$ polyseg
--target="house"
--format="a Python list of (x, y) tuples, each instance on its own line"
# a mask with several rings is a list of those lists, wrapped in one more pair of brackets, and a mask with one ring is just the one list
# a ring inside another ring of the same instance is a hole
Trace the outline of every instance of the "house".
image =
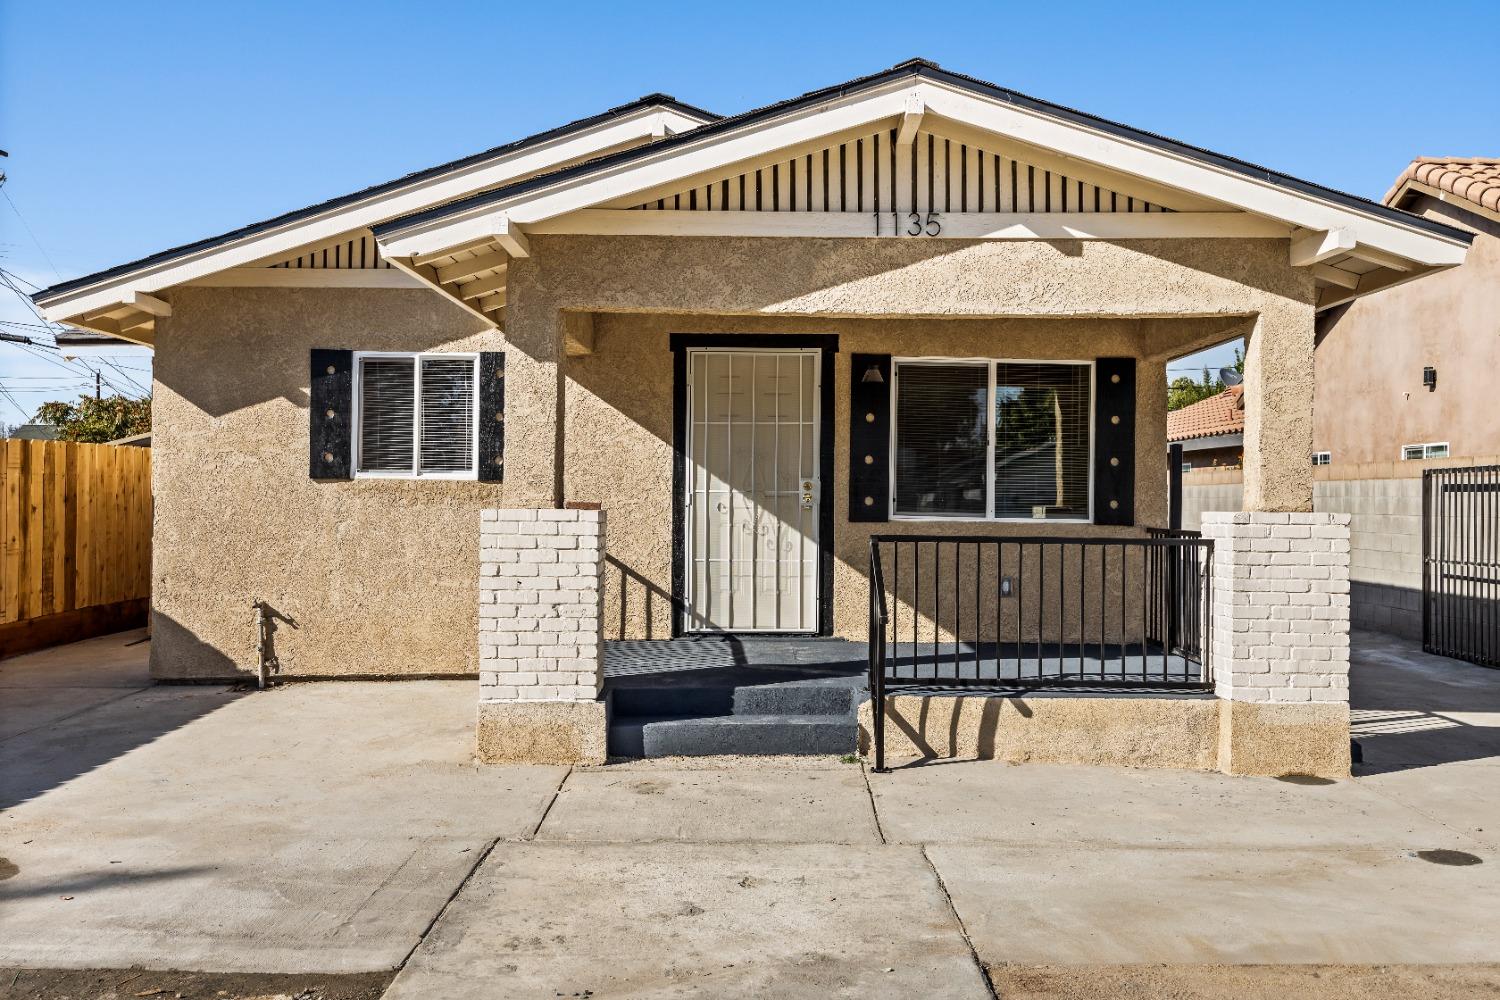
[(1474, 245), (1465, 266), (1427, 281), (1403, 284), (1377, 295), (1363, 296), (1386, 283), (1381, 277), (1361, 275), (1347, 290), (1352, 300), (1326, 312), (1320, 323), (1316, 357), (1318, 390), (1313, 449), (1324, 461), (1342, 465), (1448, 458), (1500, 456), (1500, 412), (1473, 403), (1494, 393), (1493, 374), (1500, 369), (1500, 157), (1416, 158), (1407, 166), (1385, 197), (1384, 203), (1471, 233)]
[(1241, 465), (1243, 454), (1244, 410), (1243, 390), (1241, 386), (1231, 386), (1220, 393), (1168, 413), (1167, 421), (1167, 441), (1182, 447), (1182, 471), (1203, 468), (1236, 468)]
[[(55, 286), (35, 296), (49, 318), (155, 346), (155, 557), (153, 675), (164, 680), (245, 677), (257, 669), (252, 600), (295, 622), (277, 632), (275, 660), (296, 676), (480, 676), (477, 745), (485, 760), (602, 760), (609, 721), (602, 642), (648, 672), (653, 658), (721, 648), (753, 662), (761, 635), (851, 640), (893, 660), (871, 675), (900, 739), (926, 739), (908, 711), (994, 750), (995, 726), (1053, 727), (1035, 743), (1088, 760), (1139, 745), (1139, 760), (1272, 773), (1348, 773), (1346, 525), (1312, 511), (1313, 326), (1324, 307), (1461, 263), (1471, 232), (1031, 97), (918, 61), (727, 118), (657, 95), (440, 167)], [(1211, 564), (1156, 557), (1184, 540), (1150, 536), (1166, 522), (1166, 360), (1244, 335), (1244, 510), (1204, 523), (1213, 573), (1163, 579), (1154, 567)], [(1184, 688), (1183, 698), (1052, 699), (1021, 712), (893, 687), (951, 669), (959, 682), (1044, 691), (1051, 684)], [(1276, 561), (1275, 580), (1242, 568)]]

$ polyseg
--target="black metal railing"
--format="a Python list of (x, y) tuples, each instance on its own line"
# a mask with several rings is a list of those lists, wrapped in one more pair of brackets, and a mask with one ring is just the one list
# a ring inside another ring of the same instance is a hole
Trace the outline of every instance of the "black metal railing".
[(1209, 638), (1203, 607), (1209, 596), (1212, 544), (1192, 532), (1157, 530), (1142, 538), (1108, 538), (876, 535), (870, 543), (869, 661), (875, 767), (883, 771), (886, 697), (890, 690), (996, 692), (1060, 688), (1202, 689), (1212, 685), (1205, 651)]
[(1492, 667), (1500, 667), (1500, 465), (1423, 470), (1422, 610), (1424, 651)]

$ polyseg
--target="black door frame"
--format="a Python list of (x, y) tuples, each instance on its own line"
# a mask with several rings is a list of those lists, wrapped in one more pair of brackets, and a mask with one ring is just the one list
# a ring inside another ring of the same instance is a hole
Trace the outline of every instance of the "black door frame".
[[(687, 435), (687, 352), (691, 349), (743, 349), (780, 348), (788, 350), (820, 349), (819, 434), (819, 551), (815, 632), (774, 634), (796, 636), (832, 636), (834, 534), (833, 515), (834, 445), (834, 389), (838, 336), (834, 334), (808, 335), (776, 334), (715, 334), (675, 333), (670, 335), (673, 364), (672, 573), (671, 579), (672, 637), (686, 635), (685, 556)], [(760, 635), (765, 633), (725, 633), (729, 635)]]

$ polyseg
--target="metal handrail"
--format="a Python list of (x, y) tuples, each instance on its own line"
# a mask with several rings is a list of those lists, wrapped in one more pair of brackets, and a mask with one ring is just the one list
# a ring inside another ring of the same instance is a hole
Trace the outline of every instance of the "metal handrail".
[[(1116, 537), (878, 534), (870, 537), (868, 658), (874, 772), (885, 773), (885, 730), (889, 685), (1004, 690), (1062, 687), (1207, 689), (1210, 685), (1211, 619), (1204, 604), (1211, 586), (1213, 542), (1193, 533), (1150, 528), (1148, 537)], [(912, 677), (887, 678), (890, 615), (881, 545), (892, 545), (897, 587), (901, 584), (902, 547), (912, 545)], [(922, 588), (923, 545), (933, 546), (930, 620), (933, 630), (931, 662), (921, 665), (916, 632)], [(1017, 546), (1016, 589), (1004, 588), (1004, 597), (1015, 597), (1015, 640), (1002, 637), (1002, 586), (1007, 580), (1004, 553)], [(959, 546), (975, 546), (973, 594), (962, 594)], [(952, 659), (940, 651), (950, 640), (938, 641), (944, 597), (952, 594)], [(1097, 642), (1086, 635), (1084, 607), (1097, 580), (1098, 601), (1091, 606), (1098, 620), (1097, 660), (1092, 652)], [(1030, 600), (1037, 616), (1025, 619), (1030, 583), (1026, 573), (1026, 547), (1035, 547), (1037, 587)], [(1070, 573), (1068, 556), (1075, 548), (1078, 587), (1072, 613), (1062, 573)], [(1047, 603), (1048, 552), (1056, 552), (1056, 601)], [(1001, 677), (1007, 648), (1014, 648), (1016, 678)], [(980, 665), (993, 645), (994, 679), (981, 678)], [(995, 547), (994, 573), (983, 568), (982, 547)], [(955, 545), (951, 570), (943, 570), (940, 553), (946, 545)], [(969, 633), (961, 628), (965, 597), (972, 597)], [(1138, 551), (1139, 582), (1134, 581), (1126, 551)], [(1140, 617), (1127, 624), (1127, 599), (1138, 605)], [(1045, 636), (1048, 607), (1055, 608), (1053, 636)], [(1114, 608), (1119, 607), (1117, 640), (1109, 637)], [(1108, 669), (1117, 657), (1105, 653), (1118, 647), (1119, 674)], [(1097, 575), (1088, 566), (1090, 552), (1098, 552)], [(983, 614), (994, 607), (993, 626), (983, 623)], [(1118, 592), (1119, 600), (1106, 607), (1104, 596)], [(1132, 625), (1140, 625), (1139, 642), (1131, 642)], [(1034, 627), (1035, 639), (1024, 638), (1023, 630)], [(1025, 676), (1024, 665), (1033, 665), (1036, 676)], [(996, 602), (990, 605), (983, 595), (993, 592)], [(1110, 549), (1119, 550), (1117, 560), (1108, 559)], [(1068, 638), (1075, 620), (1077, 641)], [(1160, 670), (1150, 664), (1160, 654)], [(929, 668), (933, 676), (916, 676)]]

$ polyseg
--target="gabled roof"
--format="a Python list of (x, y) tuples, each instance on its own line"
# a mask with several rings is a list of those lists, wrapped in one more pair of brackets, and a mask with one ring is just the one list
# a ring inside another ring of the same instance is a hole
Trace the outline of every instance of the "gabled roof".
[(1402, 205), (1408, 192), (1424, 187), (1440, 195), (1450, 195), (1488, 213), (1500, 213), (1500, 157), (1416, 157), (1405, 169), (1385, 196), (1384, 202), (1394, 208)]
[(1220, 393), (1169, 413), (1167, 419), (1167, 441), (1176, 442), (1225, 434), (1244, 433), (1243, 386), (1233, 386)]
[(44, 290), (34, 297), (50, 318), (132, 337), (171, 308), (151, 293), (246, 265), (260, 268), (319, 246), (348, 240), (400, 270), (381, 276), (382, 285), (424, 283), (497, 326), (505, 302), (505, 259), (526, 254), (526, 233), (623, 231), (578, 228), (603, 225), (694, 235), (723, 235), (717, 228), (735, 222), (741, 235), (871, 235), (854, 215), (808, 210), (801, 219), (781, 216), (775, 227), (749, 211), (686, 219), (629, 210), (622, 198), (655, 198), (795, 150), (845, 141), (858, 133), (889, 135), (899, 145), (920, 129), (949, 129), (984, 149), (994, 141), (1050, 158), (1063, 175), (1095, 190), (1138, 187), (1155, 207), (1181, 209), (1132, 219), (1078, 213), (1043, 219), (1016, 206), (963, 214), (942, 229), (946, 238), (1019, 239), (1115, 239), (1214, 236), (1291, 238), (1291, 264), (1314, 270), (1322, 309), (1461, 260), (1473, 234), (1398, 209), (958, 74), (921, 59), (725, 119), (658, 95), (471, 157)]
[[(590, 116), (439, 165), (213, 236), (168, 249), (101, 271), (59, 283), (32, 294), (33, 301), (45, 306), (78, 291), (244, 242), (259, 235), (295, 229), (301, 224), (311, 225), (341, 209), (376, 202), (449, 177), (481, 176), (487, 167), (591, 133), (611, 135), (609, 126), (648, 118), (653, 114), (669, 113), (676, 128), (690, 128), (718, 120), (720, 116), (679, 101), (668, 95), (655, 93)], [(304, 245), (335, 234), (324, 230), (309, 232)], [(576, 158), (580, 151), (569, 149), (561, 158)], [(635, 134), (649, 135), (643, 126), (634, 126)], [(592, 155), (585, 146), (582, 156)], [(535, 173), (538, 166), (523, 172)]]
[(674, 148), (700, 143), (725, 133), (904, 79), (940, 82), (1066, 122), (1087, 126), (1117, 137), (1132, 140), (1255, 180), (1268, 183), (1399, 225), (1468, 243), (1472, 236), (1462, 230), (1401, 211), (1375, 201), (1287, 175), (1265, 167), (1019, 93), (973, 77), (944, 70), (934, 62), (914, 58), (883, 71), (729, 117), (651, 145), (608, 155), (396, 219), (375, 228), (377, 237), (497, 203), (580, 176), (598, 172), (647, 157), (656, 157)]

